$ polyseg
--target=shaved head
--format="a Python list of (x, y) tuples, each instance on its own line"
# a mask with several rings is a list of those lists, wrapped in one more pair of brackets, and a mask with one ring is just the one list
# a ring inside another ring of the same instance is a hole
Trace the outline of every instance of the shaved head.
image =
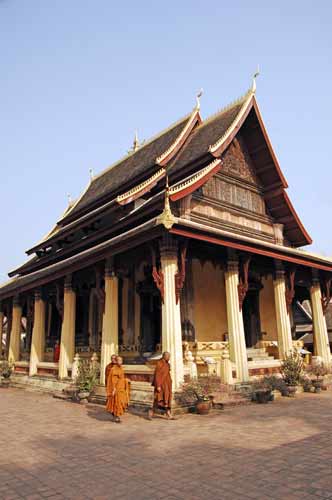
[(164, 353), (163, 351), (162, 358), (165, 359), (167, 361), (171, 360), (170, 359), (170, 353), (166, 351)]

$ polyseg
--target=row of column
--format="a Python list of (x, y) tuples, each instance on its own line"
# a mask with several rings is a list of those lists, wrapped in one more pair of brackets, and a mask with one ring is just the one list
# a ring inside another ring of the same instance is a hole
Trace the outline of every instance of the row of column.
[[(230, 355), (231, 360), (235, 363), (237, 380), (245, 382), (249, 380), (249, 372), (244, 331), (243, 316), (239, 306), (238, 288), (239, 280), (239, 270), (237, 261), (229, 261), (225, 275), (227, 314)], [(275, 272), (275, 277), (273, 281), (274, 295), (277, 326), (279, 357), (281, 360), (292, 351), (293, 347), (290, 318), (286, 302), (286, 282), (284, 270), (278, 268)], [(310, 294), (313, 322), (313, 327), (315, 342), (315, 352), (327, 366), (331, 364), (331, 355), (326, 320), (323, 313), (321, 289), (319, 280), (313, 280), (310, 290)]]
[[(163, 280), (162, 325), (162, 350), (171, 353), (171, 366), (174, 388), (179, 387), (183, 379), (182, 330), (181, 326), (180, 301), (176, 300), (176, 282), (175, 277), (178, 270), (178, 255), (176, 242), (171, 240), (160, 247), (160, 257)], [(239, 268), (237, 260), (229, 260), (225, 274), (225, 280), (230, 357), (236, 368), (236, 378), (240, 381), (247, 381), (249, 377), (243, 318), (239, 305), (238, 287), (239, 283)], [(106, 366), (112, 354), (118, 354), (118, 279), (110, 262), (105, 267), (105, 308), (103, 318), (100, 383), (105, 384), (104, 375)], [(72, 363), (75, 352), (75, 329), (76, 295), (71, 283), (71, 276), (65, 278), (64, 291), (64, 302), (59, 365), (58, 372), (60, 379), (68, 377), (68, 370)], [(286, 285), (284, 270), (277, 269), (273, 283), (280, 359), (293, 349), (290, 320), (285, 299)], [(316, 354), (321, 357), (324, 363), (330, 364), (331, 358), (327, 328), (321, 302), (321, 291), (319, 281), (314, 281), (310, 290), (315, 340)], [(34, 315), (29, 372), (30, 376), (36, 374), (38, 363), (42, 361), (45, 338), (45, 319), (46, 305), (40, 293), (36, 292), (35, 296)], [(15, 361), (19, 359), (19, 352), (22, 310), (19, 301), (15, 299), (13, 305), (12, 324), (8, 359)]]

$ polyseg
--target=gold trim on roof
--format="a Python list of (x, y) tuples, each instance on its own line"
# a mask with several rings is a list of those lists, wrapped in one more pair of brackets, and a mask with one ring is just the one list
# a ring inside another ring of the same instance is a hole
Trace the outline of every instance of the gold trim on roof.
[(158, 170), (155, 174), (145, 181), (136, 186), (128, 191), (116, 197), (116, 201), (120, 204), (124, 204), (128, 203), (137, 197), (148, 189), (151, 189), (153, 184), (154, 186), (162, 176), (165, 175), (165, 171), (163, 167), (162, 169)]
[(191, 115), (191, 116), (187, 123), (179, 135), (166, 151), (156, 158), (156, 163), (159, 165), (164, 165), (165, 161), (168, 157), (179, 145), (183, 139), (190, 130), (191, 128), (198, 116), (199, 110), (198, 108), (195, 108)]
[(197, 182), (203, 178), (221, 163), (221, 159), (216, 159), (211, 163), (205, 167), (188, 179), (182, 182), (177, 185), (170, 188), (169, 191), (170, 197), (183, 190), (186, 189)]

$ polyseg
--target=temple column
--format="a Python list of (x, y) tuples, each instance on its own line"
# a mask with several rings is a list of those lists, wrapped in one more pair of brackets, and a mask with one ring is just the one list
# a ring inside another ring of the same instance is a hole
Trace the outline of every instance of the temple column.
[(312, 312), (315, 344), (316, 355), (321, 357), (322, 361), (326, 366), (330, 366), (331, 362), (331, 354), (328, 334), (325, 316), (323, 314), (321, 289), (320, 287), (320, 283), (318, 279), (313, 279), (312, 285), (310, 289), (310, 296)]
[(9, 348), (8, 359), (10, 362), (14, 362), (19, 361), (20, 352), (21, 330), (22, 308), (20, 304), (19, 298), (17, 295), (13, 300), (12, 319)]
[(290, 318), (287, 310), (286, 297), (286, 287), (285, 272), (279, 264), (275, 272), (275, 278), (273, 282), (276, 316), (277, 322), (278, 344), (279, 358), (284, 359), (293, 349)]
[(101, 355), (100, 378), (100, 383), (105, 385), (105, 368), (110, 361), (113, 354), (118, 354), (118, 279), (111, 265), (107, 263), (105, 270), (105, 306), (103, 318), (102, 336)]
[(163, 277), (163, 284), (162, 323), (162, 352), (166, 351), (170, 353), (171, 374), (173, 385), (173, 389), (178, 389), (183, 381), (184, 375), (181, 320), (180, 309), (180, 299), (176, 304), (176, 290), (175, 277), (178, 272), (178, 260), (177, 245), (175, 241), (168, 239), (163, 242), (160, 249), (161, 269)]
[(45, 324), (46, 306), (45, 302), (42, 298), (40, 290), (35, 292), (34, 313), (34, 320), (32, 334), (30, 357), (29, 375), (31, 376), (37, 374), (37, 366), (39, 362), (43, 361), (43, 357), (45, 346)]
[(238, 381), (245, 382), (249, 380), (249, 376), (247, 355), (244, 330), (243, 318), (242, 311), (240, 310), (238, 289), (239, 281), (239, 268), (238, 261), (234, 260), (229, 260), (227, 264), (227, 269), (225, 272), (225, 283), (226, 297), (227, 317), (230, 353), (231, 361), (235, 363), (236, 369), (236, 377)]
[(65, 277), (64, 290), (63, 316), (61, 332), (60, 355), (58, 366), (58, 376), (60, 379), (67, 378), (69, 365), (71, 365), (73, 361), (75, 348), (75, 332), (76, 310), (76, 294), (72, 287), (72, 279), (71, 274)]

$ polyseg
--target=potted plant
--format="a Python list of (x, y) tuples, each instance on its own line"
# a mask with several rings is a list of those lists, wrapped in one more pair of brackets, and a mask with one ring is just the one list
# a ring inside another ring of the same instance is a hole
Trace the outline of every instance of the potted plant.
[(209, 413), (213, 402), (213, 392), (220, 387), (220, 382), (218, 377), (210, 376), (203, 376), (196, 379), (192, 379), (182, 385), (180, 396), (180, 402), (191, 405), (194, 404), (197, 413), (201, 415), (205, 415)]
[(301, 379), (301, 383), (304, 392), (311, 392), (313, 387), (311, 379), (306, 375), (304, 375)]
[(324, 382), (324, 376), (328, 374), (328, 371), (326, 367), (323, 363), (319, 363), (309, 367), (309, 373), (316, 377), (311, 380), (313, 386), (315, 390), (313, 391), (318, 394), (321, 390)]
[(84, 360), (80, 359), (78, 369), (78, 373), (76, 378), (75, 383), (77, 390), (74, 396), (74, 399), (78, 398), (79, 401), (89, 400), (88, 399), (96, 384), (98, 380), (98, 372), (95, 366), (91, 365), (88, 360)]
[(294, 397), (297, 389), (297, 387), (300, 383), (303, 371), (303, 361), (301, 357), (296, 350), (289, 353), (281, 363), (281, 373), (284, 381), (287, 386), (289, 392), (289, 396)]
[(8, 387), (10, 382), (10, 378), (13, 371), (13, 364), (9, 362), (6, 360), (1, 360), (0, 363), (0, 374), (2, 379), (0, 384), (4, 387)]
[(283, 379), (275, 375), (268, 375), (270, 376), (265, 376), (253, 383), (252, 388), (252, 400), (261, 403), (266, 403), (274, 400), (274, 391), (278, 391), (282, 393), (285, 386)]

